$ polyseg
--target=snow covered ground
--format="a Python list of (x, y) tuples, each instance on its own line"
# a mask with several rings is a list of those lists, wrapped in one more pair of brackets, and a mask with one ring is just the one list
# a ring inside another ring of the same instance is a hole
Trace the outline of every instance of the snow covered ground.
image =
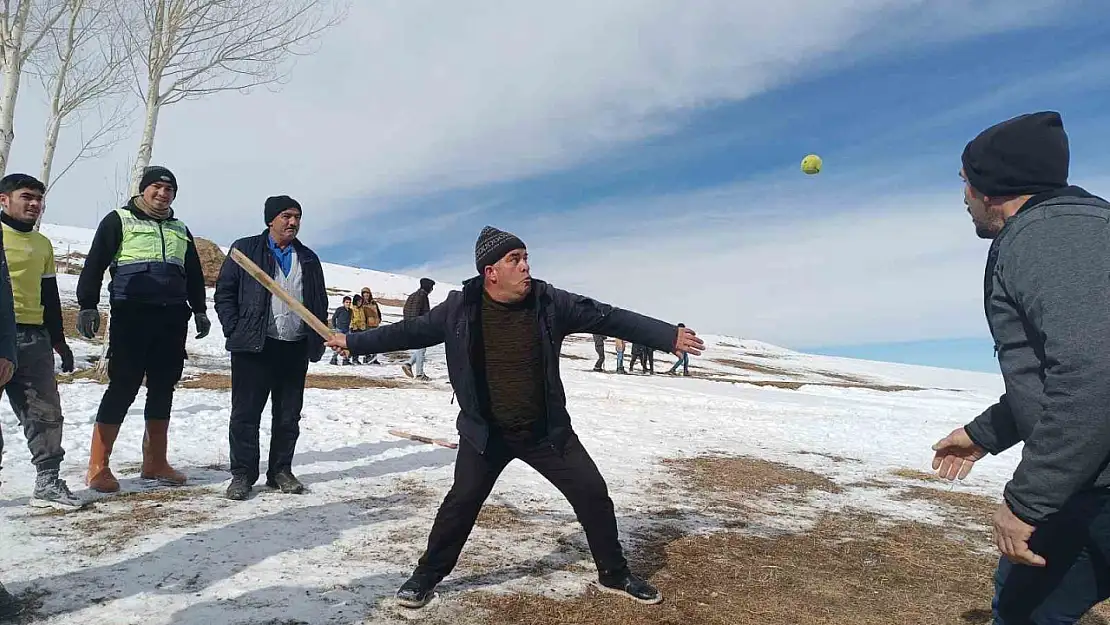
[[(304, 496), (284, 496), (261, 487), (246, 503), (221, 498), (227, 483), (229, 390), (179, 389), (175, 398), (170, 460), (190, 476), (190, 487), (149, 492), (137, 475), (141, 452), (143, 391), (132, 408), (112, 458), (124, 488), (139, 495), (100, 500), (89, 510), (64, 515), (43, 513), (26, 505), (34, 477), (22, 433), (6, 401), (0, 409), (6, 448), (0, 493), (0, 578), (14, 592), (37, 596), (39, 622), (53, 624), (363, 623), (401, 619), (390, 598), (419, 557), (438, 504), (451, 484), (454, 451), (390, 436), (391, 427), (454, 440), (456, 415), (441, 349), (431, 349), (427, 371), (433, 382), (412, 388), (308, 389), (295, 470), (310, 489)], [(995, 401), (1002, 390), (999, 376), (805, 355), (752, 341), (710, 335), (707, 354), (691, 361), (693, 378), (592, 373), (593, 344), (586, 336), (568, 339), (561, 366), (576, 430), (608, 481), (623, 536), (648, 523), (661, 510), (696, 505), (659, 486), (673, 480), (660, 461), (711, 453), (757, 456), (825, 474), (845, 488), (842, 494), (813, 496), (812, 506), (871, 510), (928, 522), (940, 519), (928, 503), (898, 501), (894, 491), (866, 487), (868, 480), (899, 481), (890, 472), (899, 469), (929, 470), (932, 443)], [(454, 575), (441, 586), (440, 610), (464, 590), (539, 591), (564, 596), (582, 593), (594, 574), (581, 530), (560, 494), (523, 463), (513, 463), (505, 472), (489, 501), (515, 510), (535, 527), (523, 532), (477, 527)], [(64, 476), (81, 496), (93, 497), (82, 481), (96, 409), (105, 386), (80, 379), (61, 388), (66, 419)], [(327, 265), (328, 284), (353, 291), (367, 284), (379, 295), (400, 298), (416, 288), (418, 279)], [(215, 326), (206, 340), (189, 339), (186, 376), (230, 373), (217, 319), (211, 314)], [(965, 483), (937, 487), (997, 496), (1019, 458), (1019, 449), (982, 462)], [(396, 364), (333, 368), (325, 362), (311, 366), (311, 373), (405, 380)], [(59, 254), (87, 245), (91, 231), (46, 226)], [(100, 346), (73, 340), (81, 367)], [(63, 300), (72, 302), (76, 276), (62, 276)], [(665, 371), (675, 359), (656, 353), (656, 372)], [(441, 285), (432, 300), (445, 298), (449, 285)], [(262, 423), (264, 448), (270, 428)]]

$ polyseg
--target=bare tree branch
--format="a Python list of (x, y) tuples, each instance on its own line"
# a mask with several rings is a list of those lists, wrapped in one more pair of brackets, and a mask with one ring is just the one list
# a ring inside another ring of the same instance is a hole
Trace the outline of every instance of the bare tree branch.
[(311, 44), (346, 17), (348, 0), (147, 0), (128, 4), (130, 33), (126, 40), (136, 92), (147, 103), (146, 119), (133, 174), (133, 187), (150, 161), (160, 107), (225, 91), (245, 91), (262, 85), (280, 83), (287, 79), (289, 68), (285, 61), (292, 57), (312, 53)]
[[(28, 63), (36, 70), (46, 93), (50, 95), (50, 117), (47, 123), (41, 178), (48, 190), (80, 160), (95, 157), (121, 139), (126, 120), (120, 117), (128, 111), (123, 98), (127, 86), (125, 70), (127, 62), (126, 52), (120, 44), (125, 24), (115, 19), (114, 0), (65, 0), (66, 19), (49, 33), (51, 45), (41, 47)], [(76, 154), (57, 176), (52, 176), (53, 163), (61, 130), (72, 125), (71, 117), (76, 117), (81, 132), (82, 144)], [(86, 135), (85, 120), (94, 109), (101, 124)], [(114, 100), (115, 104), (105, 113), (104, 100)]]

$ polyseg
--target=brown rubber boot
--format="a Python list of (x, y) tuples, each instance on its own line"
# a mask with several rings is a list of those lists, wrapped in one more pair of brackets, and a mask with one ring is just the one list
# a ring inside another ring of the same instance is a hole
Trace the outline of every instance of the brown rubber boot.
[(109, 467), (109, 459), (121, 425), (95, 423), (90, 448), (89, 464), (86, 479), (86, 484), (90, 489), (104, 493), (113, 493), (119, 490), (119, 483)]
[(184, 474), (174, 469), (168, 464), (167, 457), (169, 420), (146, 420), (146, 428), (143, 444), (143, 461), (141, 471), (141, 478), (156, 480), (169, 485), (179, 486), (185, 484), (187, 479)]

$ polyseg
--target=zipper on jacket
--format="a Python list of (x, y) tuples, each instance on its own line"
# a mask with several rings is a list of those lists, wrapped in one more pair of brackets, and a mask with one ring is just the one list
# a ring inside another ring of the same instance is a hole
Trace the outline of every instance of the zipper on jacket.
[(163, 263), (167, 263), (166, 250), (166, 245), (164, 233), (163, 226), (162, 222), (158, 222), (158, 226), (160, 234)]

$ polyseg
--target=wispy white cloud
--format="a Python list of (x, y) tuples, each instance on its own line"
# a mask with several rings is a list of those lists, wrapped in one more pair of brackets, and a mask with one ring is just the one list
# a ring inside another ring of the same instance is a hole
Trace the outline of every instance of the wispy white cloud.
[[(231, 94), (169, 108), (162, 115), (154, 159), (176, 170), (183, 188), (177, 206), (195, 230), (223, 241), (260, 227), (262, 198), (273, 193), (290, 193), (306, 203), (306, 231), (322, 233), (350, 228), (352, 213), (365, 215), (406, 194), (503, 181), (571, 165), (601, 150), (675, 128), (690, 112), (715, 103), (738, 100), (869, 53), (1018, 27), (1037, 22), (1064, 0), (992, 0), (971, 6), (955, 0), (862, 0), (848, 4), (816, 0), (773, 3), (759, 1), (711, 0), (700, 2), (617, 0), (601, 3), (578, 0), (558, 3), (440, 2), (409, 0), (356, 4), (348, 22), (330, 35), (318, 55), (302, 60), (289, 85), (277, 93)], [(50, 201), (52, 220), (91, 226), (95, 206), (109, 200), (114, 163), (106, 159), (85, 165), (59, 184)], [(34, 88), (27, 88), (20, 106), (14, 164), (38, 162), (42, 107), (36, 107)], [(133, 149), (133, 140), (121, 145), (115, 159), (122, 162)]]

